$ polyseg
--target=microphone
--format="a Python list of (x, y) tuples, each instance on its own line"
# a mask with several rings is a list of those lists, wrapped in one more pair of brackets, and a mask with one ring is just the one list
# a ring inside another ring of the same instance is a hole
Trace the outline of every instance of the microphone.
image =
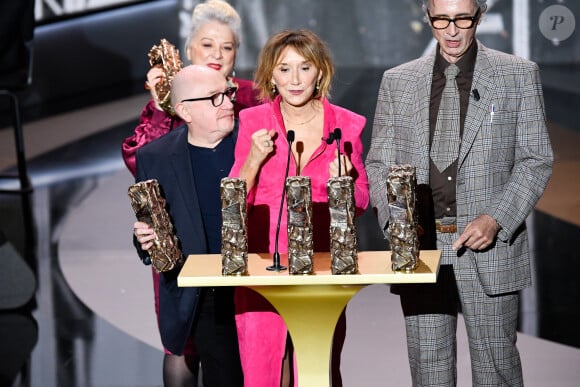
[(322, 137), (321, 140), (325, 141), (327, 145), (328, 144), (329, 145), (333, 143), (335, 139), (334, 137), (334, 133), (331, 132), (329, 135), (329, 137), (327, 138)]
[(275, 243), (275, 248), (273, 256), (273, 264), (265, 269), (269, 271), (274, 271), (278, 272), (287, 269), (287, 267), (280, 265), (280, 256), (278, 246), (279, 240), (279, 236), (281, 224), (281, 219), (283, 208), (285, 196), (285, 183), (288, 176), (289, 171), (290, 157), (292, 153), (292, 144), (295, 139), (295, 132), (292, 130), (288, 130), (287, 134), (288, 148), (288, 154), (283, 187), (281, 200), (280, 204), (276, 230)]
[(480, 95), (477, 89), (473, 89), (472, 92), (472, 94), (475, 100), (478, 101), (480, 100)]
[(341, 162), (340, 145), (340, 141), (342, 136), (340, 128), (335, 128), (333, 132), (330, 137), (332, 138), (336, 141), (338, 153), (338, 168), (339, 172), (338, 173), (338, 177), (341, 177)]

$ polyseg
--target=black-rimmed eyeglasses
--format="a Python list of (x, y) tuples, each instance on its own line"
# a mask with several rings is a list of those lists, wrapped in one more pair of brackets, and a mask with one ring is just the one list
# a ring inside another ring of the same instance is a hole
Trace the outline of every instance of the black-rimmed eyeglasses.
[(229, 87), (223, 92), (217, 93), (213, 95), (208, 97), (194, 98), (185, 99), (181, 100), (181, 103), (186, 102), (193, 102), (197, 101), (210, 100), (214, 107), (218, 107), (222, 105), (226, 95), (232, 103), (235, 102), (236, 93), (237, 91), (237, 87)]
[(481, 10), (479, 7), (474, 16), (470, 16), (458, 17), (453, 19), (444, 17), (431, 17), (431, 16), (428, 10), (427, 11), (428, 16), (430, 21), (433, 28), (438, 29), (446, 29), (452, 21), (456, 27), (460, 29), (469, 29), (473, 27), (480, 17)]

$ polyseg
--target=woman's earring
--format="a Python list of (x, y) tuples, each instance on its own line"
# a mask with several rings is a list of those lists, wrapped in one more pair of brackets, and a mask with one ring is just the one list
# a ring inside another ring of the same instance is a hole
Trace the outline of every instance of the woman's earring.
[(319, 78), (317, 81), (316, 86), (316, 90), (319, 90), (320, 88), (321, 79)]
[(275, 94), (276, 92), (276, 87), (275, 83), (272, 82), (272, 86), (271, 90), (272, 94)]

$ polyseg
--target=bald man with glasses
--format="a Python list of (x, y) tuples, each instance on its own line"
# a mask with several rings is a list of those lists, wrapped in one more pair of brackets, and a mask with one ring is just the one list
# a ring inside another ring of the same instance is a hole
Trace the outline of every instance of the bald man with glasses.
[[(136, 156), (136, 182), (157, 179), (166, 203), (184, 258), (191, 254), (213, 254), (221, 252), (221, 215), (220, 182), (223, 177), (227, 177), (234, 160), (234, 149), (236, 138), (233, 101), (236, 90), (228, 85), (226, 78), (219, 72), (206, 66), (193, 65), (183, 68), (172, 81), (171, 99), (174, 109), (185, 124), (139, 149)], [(243, 381), (234, 314), (233, 289), (228, 287), (210, 288), (178, 288), (177, 277), (180, 267), (170, 271), (161, 273), (159, 288), (159, 327), (163, 345), (174, 354), (181, 355), (190, 336), (200, 357), (204, 387), (243, 387)], [(134, 235), (140, 256), (147, 263), (147, 249), (151, 248), (155, 238), (154, 229), (145, 223), (135, 222)]]
[(530, 61), (487, 48), (475, 39), (476, 30), (487, 7), (486, 0), (423, 0), (423, 10), (438, 45), (434, 53), (385, 71), (378, 96), (370, 149), (366, 161), (372, 205), (377, 211), (380, 224), (386, 231), (390, 218), (385, 182), (389, 166), (396, 164), (410, 164), (416, 167), (418, 186), (428, 193), (424, 202), (433, 204), (420, 213), (431, 215), (418, 220), (426, 233), (432, 230), (432, 245), (421, 245), (422, 249), (442, 249), (441, 267), (436, 285), (406, 285), (391, 289), (400, 295), (406, 326), (408, 354), (414, 386), (455, 386), (457, 382), (456, 335), (458, 312), (463, 313), (468, 335), (473, 386), (523, 386), (522, 367), (516, 344), (519, 300), (519, 291), (531, 285), (531, 268), (525, 220), (542, 194), (551, 175), (553, 156), (547, 129), (538, 66)]

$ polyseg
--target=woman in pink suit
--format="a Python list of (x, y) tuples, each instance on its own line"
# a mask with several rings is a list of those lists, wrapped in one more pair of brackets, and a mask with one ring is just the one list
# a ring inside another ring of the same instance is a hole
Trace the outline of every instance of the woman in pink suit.
[[(240, 112), (240, 127), (231, 176), (246, 178), (248, 194), (248, 240), (250, 252), (273, 252), (275, 248), (276, 229), (289, 148), (287, 130), (295, 131), (288, 176), (302, 175), (311, 177), (313, 207), (314, 251), (330, 251), (329, 229), (330, 223), (326, 185), (328, 178), (339, 175), (339, 164), (342, 174), (354, 177), (356, 209), (359, 214), (365, 210), (369, 202), (368, 183), (362, 158), (363, 148), (360, 137), (366, 121), (364, 117), (329, 102), (328, 97), (334, 69), (327, 49), (319, 37), (307, 30), (281, 31), (271, 37), (261, 52), (255, 77), (255, 84), (266, 103)], [(284, 322), (267, 301), (256, 293), (241, 287), (236, 290), (236, 316), (245, 384), (249, 387), (270, 387), (289, 384), (292, 372), (281, 372), (290, 369), (283, 360), (291, 358), (286, 350), (287, 332)], [(279, 253), (287, 253), (286, 211), (283, 211), (279, 236)], [(340, 162), (336, 143), (327, 140), (337, 127), (342, 131)]]

